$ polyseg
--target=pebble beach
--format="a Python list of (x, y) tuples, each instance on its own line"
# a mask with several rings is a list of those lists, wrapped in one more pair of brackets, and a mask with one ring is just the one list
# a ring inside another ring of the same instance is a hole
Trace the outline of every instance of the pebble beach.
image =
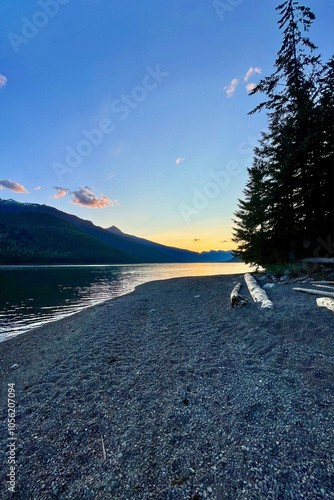
[[(0, 498), (41, 499), (220, 499), (334, 499), (334, 494), (334, 317), (331, 311), (316, 306), (316, 297), (294, 292), (292, 285), (279, 284), (267, 292), (274, 305), (274, 310), (263, 310), (249, 295), (242, 276), (231, 275), (197, 278), (184, 278), (153, 282), (139, 286), (133, 293), (87, 309), (77, 314), (0, 343), (1, 408), (2, 412)], [(9, 456), (7, 422), (7, 384), (15, 384), (16, 413), (15, 470), (15, 494), (8, 491)], [(231, 308), (229, 300), (232, 289), (239, 281), (243, 283), (241, 293), (250, 301), (246, 306)]]

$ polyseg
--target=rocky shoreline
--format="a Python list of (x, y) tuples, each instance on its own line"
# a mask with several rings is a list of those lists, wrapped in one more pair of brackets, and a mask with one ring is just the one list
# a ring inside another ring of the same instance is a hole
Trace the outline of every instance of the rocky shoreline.
[(16, 497), (24, 499), (76, 498), (89, 499), (193, 499), (210, 498), (267, 499), (334, 498), (334, 361), (333, 312), (316, 306), (314, 297), (295, 293), (292, 284), (278, 286), (297, 277), (277, 281), (267, 292), (275, 306), (275, 310), (263, 310), (252, 301), (244, 284), (242, 291), (250, 301), (246, 307), (230, 308), (229, 298), (232, 288), (243, 277), (233, 276), (175, 279), (141, 285), (134, 293), (105, 303), (0, 344), (2, 418), (4, 431), (1, 436), (2, 470), (0, 478), (0, 499), (12, 498), (7, 482), (10, 452), (7, 437), (7, 386), (14, 382), (16, 393)]

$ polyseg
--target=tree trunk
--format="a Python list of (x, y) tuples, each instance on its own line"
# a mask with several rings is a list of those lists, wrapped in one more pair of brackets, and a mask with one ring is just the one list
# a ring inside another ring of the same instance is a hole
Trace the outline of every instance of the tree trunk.
[(319, 298), (315, 300), (317, 301), (316, 302), (319, 307), (325, 307), (330, 310), (334, 312), (334, 299), (328, 298)]
[(300, 262), (311, 263), (328, 264), (334, 264), (334, 258), (307, 258), (309, 259), (304, 259)]
[(269, 299), (265, 291), (261, 288), (253, 277), (248, 273), (244, 275), (244, 278), (250, 293), (252, 297), (255, 302), (259, 302), (261, 303), (261, 307), (264, 308), (273, 309), (273, 304)]
[(327, 292), (322, 290), (318, 290), (299, 288), (293, 288), (293, 290), (298, 292), (302, 292), (315, 295), (321, 295), (325, 297), (334, 298), (334, 292)]
[(231, 293), (230, 298), (231, 308), (236, 307), (240, 305), (246, 305), (248, 302), (248, 300), (239, 294), (241, 283), (238, 283), (234, 288)]
[(313, 280), (312, 285), (334, 285), (334, 281), (314, 281)]

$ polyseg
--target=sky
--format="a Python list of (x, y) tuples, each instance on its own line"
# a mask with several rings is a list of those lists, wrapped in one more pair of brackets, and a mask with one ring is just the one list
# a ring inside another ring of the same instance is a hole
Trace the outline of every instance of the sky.
[[(247, 168), (252, 164), (252, 151), (267, 123), (265, 113), (248, 116), (249, 112), (262, 100), (260, 96), (248, 96), (249, 92), (262, 76), (270, 75), (281, 43), (275, 8), (279, 2), (271, 0), (172, 0), (164, 1), (126, 0), (3, 0), (0, 5), (1, 26), (0, 31), (0, 198), (32, 203), (46, 204), (89, 220), (102, 227), (117, 226), (124, 232), (165, 244), (195, 251), (226, 250), (235, 248), (232, 238), (233, 215), (247, 180)], [(332, 0), (304, 0), (317, 16), (309, 35), (326, 62), (331, 56), (334, 48), (333, 24), (334, 4)]]

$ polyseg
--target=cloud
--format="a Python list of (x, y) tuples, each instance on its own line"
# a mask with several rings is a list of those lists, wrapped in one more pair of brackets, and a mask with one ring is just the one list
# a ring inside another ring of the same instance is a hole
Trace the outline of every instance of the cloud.
[(53, 186), (59, 192), (53, 196), (56, 199), (66, 196), (68, 193), (71, 197), (71, 203), (91, 208), (103, 208), (116, 205), (120, 207), (122, 206), (117, 200), (113, 201), (108, 197), (100, 193), (100, 198), (93, 193), (94, 189), (87, 186), (84, 186), (75, 191), (71, 191), (70, 189), (61, 187)]
[(54, 189), (58, 190), (58, 194), (57, 192), (54, 196), (54, 199), (57, 199), (65, 196), (69, 191), (67, 188), (58, 187), (54, 186)]
[(82, 206), (85, 206), (91, 208), (103, 208), (111, 206), (114, 206), (114, 204), (109, 197), (105, 196), (101, 193), (101, 198), (98, 198), (92, 191), (92, 189), (87, 189), (87, 186), (80, 188), (77, 191), (69, 192), (72, 197), (72, 203)]
[(0, 88), (4, 87), (7, 83), (7, 79), (4, 75), (0, 74)]
[(244, 81), (247, 82), (250, 77), (255, 74), (260, 74), (262, 73), (262, 69), (258, 67), (252, 68), (254, 67), (250, 67), (246, 74), (244, 78)]
[(38, 186), (33, 189), (35, 190), (40, 190), (41, 188), (41, 186)]
[(202, 241), (199, 239), (195, 239), (192, 241), (197, 242)]
[(250, 92), (257, 86), (253, 83), (249, 83), (246, 87), (247, 91)]
[[(238, 85), (239, 85), (241, 77), (239, 78), (235, 78), (231, 81), (230, 85), (223, 87), (226, 92), (228, 98), (232, 98), (234, 94)], [(251, 66), (243, 78), (245, 82), (248, 82), (249, 78), (253, 75), (262, 73), (262, 69), (258, 67), (253, 68)], [(246, 87), (248, 92), (250, 92), (255, 88), (255, 84), (253, 83), (249, 83)]]
[(19, 193), (28, 193), (28, 191), (21, 185), (17, 183), (10, 180), (0, 180), (0, 189), (8, 189), (14, 192)]
[(176, 162), (177, 165), (180, 164), (180, 163), (186, 161), (184, 160), (186, 159), (181, 157), (177, 159)]
[(225, 86), (224, 89), (226, 92), (228, 98), (230, 98), (234, 95), (236, 88), (237, 87), (239, 83), (239, 79), (235, 78), (236, 79), (233, 79), (229, 86)]
[(124, 142), (121, 142), (121, 143), (117, 145), (112, 154), (113, 154), (114, 157), (118, 157), (123, 151), (124, 149), (125, 151), (125, 146)]

